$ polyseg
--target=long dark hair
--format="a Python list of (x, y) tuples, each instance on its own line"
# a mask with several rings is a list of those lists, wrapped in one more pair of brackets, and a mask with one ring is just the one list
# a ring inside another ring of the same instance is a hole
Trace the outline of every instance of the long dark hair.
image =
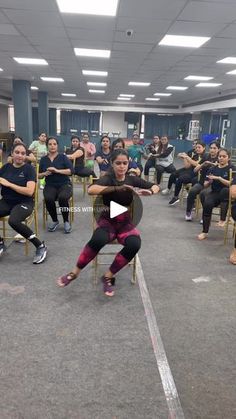
[[(157, 154), (161, 154), (165, 152), (168, 146), (168, 138), (166, 135), (164, 137), (163, 135), (160, 139), (160, 144), (157, 151)], [(166, 138), (167, 139), (167, 143), (166, 144), (162, 144), (161, 141), (162, 138)]]
[(16, 147), (21, 146), (23, 146), (27, 154), (27, 149), (26, 145), (22, 142), (23, 143), (18, 143), (13, 145), (11, 152), (12, 154), (13, 152), (14, 151)]
[(125, 149), (125, 143), (123, 139), (121, 138), (117, 138), (117, 139), (113, 141), (111, 148), (112, 153), (114, 150), (114, 148), (116, 144), (120, 143), (122, 144), (122, 148)]
[(53, 136), (51, 136), (47, 138), (46, 143), (47, 148), (48, 146), (49, 141), (53, 139), (54, 140), (56, 141), (57, 145), (59, 145), (59, 142), (57, 138)]

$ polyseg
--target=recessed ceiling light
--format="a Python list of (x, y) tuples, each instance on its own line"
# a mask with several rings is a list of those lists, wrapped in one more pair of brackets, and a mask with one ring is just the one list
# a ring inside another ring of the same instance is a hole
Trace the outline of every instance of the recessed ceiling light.
[(75, 55), (78, 56), (90, 57), (105, 58), (110, 58), (111, 51), (109, 50), (92, 49), (78, 48), (74, 48)]
[(136, 96), (133, 94), (121, 94), (118, 96), (123, 97), (125, 97), (132, 98)]
[(41, 80), (51, 82), (64, 82), (64, 79), (59, 77), (41, 77), (40, 76)]
[(150, 101), (158, 101), (161, 99), (159, 98), (151, 98), (147, 97), (149, 98), (145, 98), (145, 100)]
[(99, 93), (104, 94), (105, 92), (105, 90), (99, 90), (89, 89), (89, 92), (92, 93)]
[(78, 96), (77, 95), (73, 93), (61, 93), (61, 96), (74, 97)]
[(117, 100), (129, 101), (132, 99), (129, 97), (117, 97)]
[(191, 75), (186, 77), (183, 79), (188, 80), (193, 80), (206, 81), (211, 80), (215, 77), (199, 76)]
[(217, 61), (217, 63), (228, 64), (236, 64), (236, 57), (227, 57), (221, 60)]
[(107, 86), (107, 83), (103, 82), (87, 82), (87, 85), (90, 86), (98, 86), (103, 87)]
[(149, 82), (134, 82), (130, 81), (128, 84), (128, 85), (133, 86), (150, 86), (151, 83)]
[(20, 64), (31, 65), (48, 65), (48, 63), (47, 61), (43, 59), (29, 58), (13, 57), (14, 60)]
[(222, 85), (222, 83), (200, 83), (195, 86), (196, 87), (216, 87)]
[(38, 90), (40, 89), (36, 86), (31, 86), (31, 90)]
[(188, 89), (188, 87), (180, 86), (169, 86), (165, 89), (170, 90), (178, 90), (183, 91)]
[(84, 1), (80, 0), (57, 0), (57, 2), (60, 12), (65, 13), (73, 13), (86, 14), (99, 15), (112, 16), (116, 16), (117, 8), (119, 0), (88, 0)]
[(86, 70), (82, 70), (82, 74), (85, 75), (103, 76), (108, 76), (108, 72), (106, 71), (100, 71)]
[(2, 67), (1, 69), (0, 67), (0, 71), (3, 71)]
[(228, 72), (225, 74), (235, 75), (236, 74), (236, 70), (233, 70)]
[(154, 96), (162, 96), (167, 97), (172, 95), (172, 93), (155, 93)]
[(163, 45), (181, 47), (199, 48), (200, 47), (209, 40), (212, 38), (208, 37), (188, 36), (170, 35), (165, 35), (161, 41), (160, 40), (159, 45)]

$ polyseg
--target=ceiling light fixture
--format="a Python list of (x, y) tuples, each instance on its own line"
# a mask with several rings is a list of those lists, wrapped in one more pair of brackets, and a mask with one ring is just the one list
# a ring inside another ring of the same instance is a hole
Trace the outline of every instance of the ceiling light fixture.
[(36, 86), (31, 86), (31, 90), (35, 90), (35, 91), (40, 89)]
[(123, 97), (133, 98), (136, 96), (133, 94), (121, 94), (118, 96)]
[(105, 90), (101, 90), (89, 89), (89, 93), (97, 93), (104, 94), (105, 92)]
[(168, 90), (178, 90), (176, 91), (180, 90), (178, 91), (183, 91), (188, 89), (188, 87), (180, 86), (169, 86), (165, 88)]
[(200, 83), (195, 86), (196, 87), (217, 87), (222, 85), (222, 83)]
[(211, 39), (210, 37), (187, 36), (174, 35), (165, 35), (161, 41), (160, 40), (159, 45), (172, 46), (181, 47), (198, 48)]
[(147, 101), (158, 101), (161, 99), (159, 98), (148, 98), (150, 97), (144, 99)]
[(130, 81), (128, 84), (128, 85), (133, 86), (150, 86), (151, 83), (149, 82), (136, 82)]
[(217, 61), (217, 63), (228, 64), (236, 64), (236, 57), (227, 57), (221, 60)]
[(227, 74), (232, 75), (236, 75), (236, 70), (233, 70), (226, 73)]
[(77, 95), (73, 93), (61, 93), (61, 96), (72, 97), (76, 97)]
[(109, 50), (92, 49), (78, 48), (74, 48), (75, 55), (78, 56), (90, 57), (105, 58), (110, 58), (111, 51)]
[(65, 13), (74, 13), (94, 15), (116, 16), (118, 3), (119, 0), (88, 0), (84, 1), (80, 0), (57, 0), (57, 2), (60, 12)]
[(41, 80), (49, 82), (64, 82), (64, 79), (59, 77), (41, 77), (40, 76)]
[(82, 70), (82, 74), (85, 75), (101, 76), (106, 76), (104, 77), (108, 76), (108, 72), (106, 71), (100, 71), (86, 70)]
[(206, 76), (199, 76), (191, 75), (186, 77), (185, 76), (184, 80), (193, 80), (206, 81), (211, 80), (215, 77), (208, 76), (210, 77)]
[(117, 100), (129, 101), (132, 99), (129, 97), (117, 97)]
[(16, 62), (20, 64), (31, 65), (48, 65), (48, 62), (44, 59), (29, 58), (13, 57), (13, 58)]
[(172, 95), (172, 93), (154, 93), (154, 96), (160, 96), (167, 97)]
[(90, 86), (95, 86), (106, 87), (107, 85), (107, 83), (103, 82), (87, 82), (87, 85)]

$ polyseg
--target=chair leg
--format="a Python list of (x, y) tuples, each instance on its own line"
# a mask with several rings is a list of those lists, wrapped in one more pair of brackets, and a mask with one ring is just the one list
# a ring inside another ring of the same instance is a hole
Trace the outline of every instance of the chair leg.
[(96, 256), (93, 261), (94, 263), (94, 284), (97, 284), (97, 279), (98, 263), (98, 256)]
[(131, 281), (131, 284), (136, 284), (136, 268), (137, 256), (135, 256), (133, 262), (133, 269)]

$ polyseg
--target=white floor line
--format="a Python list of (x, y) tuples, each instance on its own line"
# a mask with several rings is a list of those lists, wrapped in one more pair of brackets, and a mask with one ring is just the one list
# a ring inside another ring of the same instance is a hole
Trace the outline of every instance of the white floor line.
[(153, 348), (156, 359), (157, 364), (160, 375), (163, 388), (167, 404), (169, 410), (169, 414), (168, 419), (184, 419), (184, 415), (179, 398), (178, 394), (172, 374), (170, 369), (158, 326), (149, 293), (147, 287), (139, 257), (137, 257), (137, 277), (141, 295), (146, 316), (148, 325)]

